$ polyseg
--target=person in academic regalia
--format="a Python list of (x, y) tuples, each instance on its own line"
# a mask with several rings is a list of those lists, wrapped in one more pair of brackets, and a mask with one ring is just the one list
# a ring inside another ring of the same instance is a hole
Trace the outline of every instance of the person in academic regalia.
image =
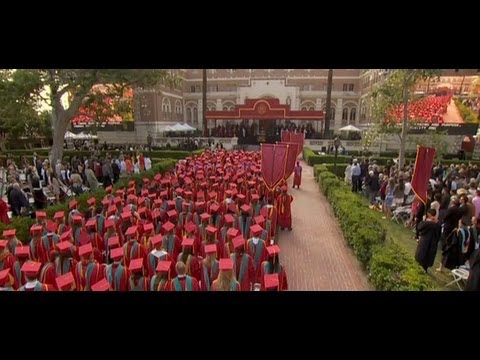
[(280, 282), (279, 277), (277, 273), (273, 273), (275, 274), (268, 274), (264, 275), (262, 283), (264, 284), (261, 289), (263, 291), (280, 291)]
[(72, 232), (74, 245), (78, 247), (80, 245), (79, 243), (80, 235), (82, 231), (83, 227), (83, 218), (79, 215), (76, 215), (72, 216)]
[(251, 207), (245, 204), (240, 207), (241, 211), (241, 215), (238, 220), (239, 224), (239, 230), (246, 239), (249, 235), (250, 231), (250, 227), (252, 223), (251, 211)]
[(260, 238), (263, 230), (257, 223), (250, 228), (252, 234), (251, 238), (247, 240), (246, 251), (252, 258), (255, 271), (255, 283), (261, 283), (260, 276), (260, 266), (263, 262), (263, 261), (267, 260), (268, 256), (266, 248), (267, 246), (264, 240)]
[(233, 269), (234, 267), (234, 263), (232, 259), (219, 259), (219, 267), (220, 271), (217, 279), (213, 281), (211, 288), (212, 291), (240, 291), (241, 287), (239, 282), (235, 278)]
[(71, 227), (73, 220), (73, 216), (77, 216), (81, 215), (78, 209), (77, 210), (78, 204), (78, 203), (76, 199), (74, 199), (70, 201), (69, 206), (70, 212), (69, 210), (68, 219), (68, 223)]
[(173, 265), (172, 261), (159, 261), (156, 270), (156, 274), (151, 277), (150, 284), (150, 291), (170, 291), (170, 278)]
[(48, 254), (55, 246), (59, 241), (60, 237), (59, 236), (56, 232), (57, 232), (57, 224), (54, 222), (49, 220), (45, 226), (46, 232), (47, 233), (42, 236), (42, 241), (44, 244), (45, 250), (46, 250)]
[(260, 214), (264, 217), (266, 222), (265, 227), (270, 235), (270, 239), (275, 241), (277, 233), (277, 229), (278, 225), (277, 223), (278, 215), (277, 208), (274, 204), (274, 200), (272, 196), (269, 196), (266, 205), (261, 209)]
[(30, 255), (32, 260), (37, 262), (44, 263), (48, 261), (48, 253), (42, 240), (42, 234), (43, 228), (39, 225), (33, 225), (30, 230), (32, 235), (32, 239), (30, 242)]
[(63, 211), (59, 211), (54, 214), (54, 220), (57, 224), (57, 234), (60, 236), (65, 232), (69, 230), (70, 228), (70, 226), (66, 224), (65, 212)]
[(222, 248), (223, 252), (224, 253), (220, 253), (220, 257), (223, 258), (230, 258), (231, 254), (233, 254), (235, 251), (233, 243), (233, 239), (238, 236), (241, 235), (240, 230), (237, 229), (232, 227), (227, 230), (225, 243)]
[(15, 250), (15, 256), (16, 260), (11, 268), (11, 272), (13, 276), (14, 280), (14, 288), (15, 290), (22, 286), (26, 281), (24, 274), (21, 272), (21, 268), (26, 261), (30, 260), (30, 246), (18, 246)]
[(286, 227), (290, 232), (292, 229), (292, 223), (291, 204), (293, 201), (293, 197), (287, 193), (287, 186), (285, 185), (281, 187), (282, 193), (278, 196), (276, 201), (278, 213), (278, 224), (281, 230), (284, 230)]
[(0, 240), (0, 270), (11, 269), (12, 269), (15, 262), (15, 258), (8, 248), (8, 241), (6, 240)]
[(143, 265), (144, 259), (142, 258), (131, 259), (129, 267), (130, 275), (128, 283), (128, 291), (149, 291), (150, 286), (150, 282), (147, 276), (144, 275), (144, 269)]
[(96, 292), (97, 291), (113, 291), (113, 290), (110, 284), (106, 278), (103, 278), (103, 279), (99, 281), (91, 286), (91, 290)]
[(277, 245), (267, 246), (268, 260), (262, 263), (261, 268), (260, 278), (262, 281), (261, 288), (265, 289), (264, 276), (268, 274), (278, 274), (279, 280), (279, 290), (284, 291), (288, 290), (288, 286), (287, 277), (285, 270), (282, 264), (280, 263), (279, 258), (280, 247)]
[(450, 236), (445, 239), (442, 250), (442, 256), (441, 269), (446, 268), (451, 270), (457, 268), (465, 263), (465, 258), (464, 254), (468, 250), (469, 231), (467, 226), (462, 219), (460, 222), (460, 226), (452, 232)]
[(49, 287), (49, 286), (38, 281), (38, 274), (41, 267), (41, 263), (33, 261), (28, 261), (23, 264), (21, 271), (25, 273), (26, 283), (20, 287), (18, 291), (47, 291), (56, 290)]
[(115, 248), (110, 251), (110, 256), (114, 263), (108, 265), (105, 271), (105, 277), (108, 281), (113, 291), (127, 291), (128, 289), (129, 271), (128, 273), (127, 267), (122, 264), (122, 260), (124, 256), (123, 252), (123, 248), (119, 247), (120, 248)]
[(469, 262), (470, 266), (469, 272), (469, 276), (467, 280), (466, 285), (464, 289), (466, 291), (480, 291), (480, 248), (478, 248), (471, 254)]
[(176, 271), (178, 275), (170, 282), (170, 291), (199, 291), (199, 285), (197, 279), (186, 274), (186, 267), (184, 263), (179, 260), (176, 265)]
[(185, 274), (191, 276), (197, 280), (197, 281), (201, 279), (201, 264), (199, 260), (193, 253), (194, 243), (194, 239), (187, 238), (182, 241), (182, 251), (179, 255), (177, 261), (182, 261), (185, 265)]
[[(105, 225), (106, 231), (103, 237), (104, 241), (104, 248), (106, 252), (108, 248), (108, 242), (111, 237), (118, 237), (118, 235), (115, 228), (115, 223), (113, 219), (108, 219), (105, 221)], [(121, 240), (119, 237), (120, 244), (122, 244)]]
[(105, 249), (104, 245), (104, 241), (103, 237), (100, 233), (97, 228), (97, 222), (95, 218), (91, 218), (85, 225), (86, 230), (88, 233), (89, 239), (92, 244), (93, 247), (98, 250), (100, 254), (104, 253)]
[(96, 261), (95, 261), (93, 252), (94, 250), (92, 245), (93, 244), (89, 243), (79, 247), (79, 254), (81, 261), (77, 263), (74, 272), (75, 281), (77, 285), (77, 291), (91, 291), (91, 285), (96, 283), (101, 280), (104, 276), (105, 268)]
[(474, 251), (480, 247), (480, 221), (476, 217), (472, 217), (472, 224), (469, 228), (469, 240), (467, 252), (465, 253), (465, 257), (468, 261), (469, 260)]
[(178, 255), (181, 251), (181, 239), (174, 233), (175, 225), (169, 221), (162, 226), (164, 233), (162, 243), (162, 247), (171, 255), (173, 259), (177, 259)]
[(58, 251), (54, 250), (52, 250), (49, 255), (49, 261), (43, 265), (43, 266), (40, 272), (39, 279), (40, 282), (45, 284), (52, 288), (56, 289), (56, 276), (57, 278), (55, 264), (56, 260), (59, 255)]
[(253, 212), (253, 216), (256, 217), (260, 215), (260, 213), (262, 206), (259, 200), (261, 199), (257, 193), (251, 195), (251, 205)]
[(235, 251), (231, 256), (234, 266), (234, 273), (237, 280), (241, 286), (241, 291), (252, 291), (252, 286), (255, 280), (255, 271), (252, 258), (249, 254), (245, 252), (245, 240), (242, 235), (240, 235), (233, 239), (233, 243)]
[(153, 223), (145, 223), (143, 226), (143, 233), (140, 239), (140, 243), (144, 246), (147, 251), (147, 252), (152, 250), (153, 246), (151, 242), (152, 236), (153, 238), (155, 234), (154, 231), (154, 227)]
[(302, 171), (302, 167), (299, 162), (298, 160), (294, 169), (294, 176), (293, 183), (293, 187), (294, 189), (296, 185), (298, 190), (301, 184)]
[(201, 272), (200, 287), (201, 291), (210, 291), (213, 281), (217, 279), (219, 271), (219, 263), (217, 259), (217, 248), (216, 244), (209, 244), (205, 246), (206, 258), (202, 260), (202, 267)]
[(137, 240), (137, 233), (138, 229), (136, 225), (128, 228), (125, 234), (127, 242), (123, 246), (124, 254), (124, 264), (128, 267), (131, 260), (139, 258), (144, 259), (146, 258), (147, 252), (146, 248), (141, 244)]
[(73, 257), (73, 253), (75, 250), (73, 245), (68, 241), (61, 241), (56, 246), (59, 251), (59, 255), (55, 261), (55, 269), (57, 277), (65, 274), (71, 271), (74, 271), (77, 264), (77, 261)]
[(23, 244), (16, 237), (16, 229), (8, 229), (3, 231), (3, 236), (8, 242), (7, 246), (9, 250), (13, 255), (17, 246), (22, 246)]
[(175, 262), (171, 256), (162, 246), (163, 239), (162, 235), (156, 235), (150, 239), (153, 247), (153, 250), (147, 255), (146, 262), (146, 267), (148, 275), (151, 279), (155, 274), (155, 272), (159, 261), (170, 261), (172, 264), (172, 272), (172, 276), (176, 276), (174, 266)]
[(0, 292), (5, 291), (14, 291), (14, 279), (12, 275), (9, 270), (10, 269), (0, 270)]
[(46, 212), (42, 211), (36, 211), (35, 214), (36, 218), (35, 223), (36, 224), (42, 227), (42, 234), (45, 235), (46, 233), (47, 216)]
[(436, 220), (436, 209), (429, 209), (427, 213), (427, 219), (419, 223), (417, 227), (419, 235), (419, 239), (416, 250), (415, 259), (422, 267), (426, 272), (429, 267), (433, 266), (436, 255), (441, 234), (441, 225)]
[(65, 274), (57, 277), (56, 279), (56, 283), (58, 291), (78, 291), (76, 284), (75, 279), (72, 273), (73, 272), (69, 272)]

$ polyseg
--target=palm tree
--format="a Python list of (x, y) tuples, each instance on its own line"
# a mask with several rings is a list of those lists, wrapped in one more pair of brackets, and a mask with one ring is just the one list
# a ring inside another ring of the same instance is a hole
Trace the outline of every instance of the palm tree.
[(328, 72), (327, 90), (326, 107), (324, 133), (326, 137), (330, 138), (330, 133), (331, 101), (331, 96), (333, 81), (333, 69), (329, 69)]
[(203, 69), (202, 80), (202, 109), (203, 125), (203, 129), (204, 137), (208, 137), (208, 131), (206, 115), (207, 107), (207, 69)]

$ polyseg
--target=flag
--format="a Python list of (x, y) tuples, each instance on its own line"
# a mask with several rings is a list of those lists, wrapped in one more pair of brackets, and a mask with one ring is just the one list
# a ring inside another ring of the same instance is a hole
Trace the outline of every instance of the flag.
[(269, 190), (273, 190), (284, 177), (287, 157), (288, 147), (286, 144), (261, 144), (261, 171), (262, 177), (268, 189)]
[(413, 191), (425, 205), (427, 201), (427, 193), (433, 165), (436, 152), (435, 148), (430, 148), (419, 146), (418, 145), (414, 171), (411, 183)]
[(281, 142), (289, 142), (291, 141), (290, 136), (291, 132), (286, 130), (281, 130)]
[(290, 135), (290, 139), (289, 142), (293, 142), (298, 144), (297, 151), (297, 156), (301, 154), (303, 150), (304, 140), (305, 137), (303, 132), (295, 133), (292, 132)]
[(288, 146), (288, 149), (286, 163), (285, 169), (284, 180), (287, 180), (293, 172), (294, 171), (297, 157), (297, 151), (298, 145), (297, 143), (289, 142), (284, 142), (278, 143), (277, 141), (277, 144), (283, 144)]

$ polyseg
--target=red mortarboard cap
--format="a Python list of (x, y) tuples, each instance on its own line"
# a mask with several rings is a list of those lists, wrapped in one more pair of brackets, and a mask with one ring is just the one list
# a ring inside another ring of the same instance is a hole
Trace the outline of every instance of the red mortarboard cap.
[(46, 218), (47, 216), (46, 212), (42, 211), (36, 211), (36, 218)]
[(195, 201), (195, 206), (196, 208), (200, 208), (204, 206), (205, 204), (205, 202), (203, 201), (197, 201), (196, 203)]
[(204, 181), (205, 182), (203, 182), (199, 185), (203, 188), (206, 188), (208, 185), (208, 183)]
[[(147, 197), (149, 196), (149, 192), (148, 189), (145, 189), (141, 191), (141, 196), (146, 198)], [(140, 199), (139, 200), (140, 202)]]
[(168, 232), (172, 231), (175, 227), (175, 225), (169, 221), (168, 221), (162, 226), (165, 231)]
[(8, 237), (15, 236), (16, 234), (16, 229), (8, 229), (3, 231), (3, 235), (4, 237)]
[(91, 254), (93, 252), (93, 248), (91, 243), (88, 243), (88, 244), (80, 246), (78, 249), (79, 256), (82, 256)]
[(179, 187), (175, 189), (175, 193), (179, 195), (183, 194), (183, 189)]
[(138, 229), (137, 226), (132, 226), (128, 228), (125, 234), (127, 236), (134, 236), (137, 232)]
[(177, 211), (173, 209), (169, 211), (168, 210), (167, 214), (169, 218), (175, 218), (177, 215)]
[(96, 227), (97, 224), (96, 219), (92, 218), (93, 219), (88, 220), (86, 224), (85, 223), (85, 227), (89, 228), (92, 227)]
[(110, 200), (108, 199), (103, 199), (105, 200), (101, 200), (103, 201), (101, 202), (104, 207), (108, 207), (110, 204)]
[(264, 277), (264, 284), (266, 289), (278, 288), (279, 284), (279, 278), (277, 273), (273, 273), (275, 274), (266, 274)]
[(129, 194), (127, 197), (128, 200), (131, 201), (135, 201), (137, 200), (137, 196), (133, 194)]
[(64, 290), (62, 289), (72, 286), (75, 282), (72, 272), (69, 272), (56, 278), (56, 282), (58, 289)]
[(0, 272), (0, 286), (4, 286), (6, 283), (10, 281), (10, 275), (9, 277), (10, 269), (6, 269), (1, 271)]
[(238, 212), (237, 211), (237, 208), (235, 204), (234, 203), (230, 203), (228, 206), (228, 210), (234, 213)]
[(41, 225), (33, 225), (30, 230), (31, 233), (38, 233), (43, 231), (43, 229)]
[(26, 261), (22, 266), (20, 270), (28, 275), (36, 276), (40, 270), (41, 267), (41, 263), (40, 262), (30, 261)]
[(145, 184), (149, 184), (150, 183), (150, 179), (146, 178), (144, 178), (143, 181)]
[(105, 228), (107, 229), (115, 226), (115, 223), (113, 219), (107, 219), (105, 222)]
[(172, 262), (170, 261), (159, 261), (157, 265), (156, 270), (158, 272), (167, 272), (170, 270)]
[(225, 193), (228, 197), (231, 197), (232, 193), (232, 191), (230, 190), (226, 190)]
[(187, 201), (183, 201), (182, 206), (182, 208), (187, 209), (190, 207), (191, 203)]
[(161, 182), (161, 184), (166, 185), (170, 184), (170, 180), (168, 179), (162, 179)]
[(60, 237), (60, 241), (69, 241), (71, 239), (71, 235), (72, 231), (70, 228), (69, 230), (63, 233), (62, 234)]
[(146, 200), (145, 197), (141, 196), (143, 197), (139, 197), (138, 200), (138, 205), (140, 205), (144, 204)]
[(237, 193), (237, 198), (241, 200), (245, 200), (246, 196), (241, 193), (239, 193), (238, 195)]
[(15, 256), (20, 257), (25, 257), (30, 255), (30, 247), (28, 246), (17, 246), (15, 249)]
[(152, 223), (147, 223), (143, 225), (143, 229), (145, 233), (146, 233), (150, 232), (154, 230), (154, 227)]
[(233, 189), (232, 192), (232, 196), (237, 196), (238, 194), (238, 190), (237, 189)]
[(252, 194), (251, 196), (251, 200), (254, 201), (258, 201), (260, 198), (261, 197), (257, 194)]
[(274, 256), (274, 255), (279, 253), (280, 251), (280, 247), (277, 245), (271, 245), (273, 246), (269, 246), (266, 248), (269, 256)]
[(195, 232), (196, 228), (196, 225), (191, 221), (186, 224), (185, 225), (185, 230), (189, 233), (191, 233)]
[(199, 202), (203, 202), (205, 199), (205, 195), (203, 191), (198, 191), (197, 194), (197, 201)]
[(73, 218), (72, 219), (74, 223), (81, 223), (83, 219), (80, 215), (75, 215), (71, 217)]
[(46, 225), (46, 228), (47, 232), (51, 234), (56, 232), (58, 226), (56, 225), (58, 224), (53, 221), (49, 220), (48, 221)]
[(151, 214), (152, 218), (152, 219), (156, 219), (160, 217), (161, 215), (160, 211), (158, 209), (154, 209)]
[(212, 204), (210, 207), (211, 212), (215, 213), (218, 212), (219, 208), (220, 208), (219, 205), (215, 204)]
[(111, 186), (107, 186), (105, 189), (105, 190), (107, 193), (111, 193), (113, 189), (114, 188), (110, 185)]
[(224, 216), (224, 220), (226, 224), (229, 224), (234, 223), (235, 219), (234, 218), (231, 214), (227, 214)]
[(155, 206), (161, 206), (163, 202), (163, 200), (161, 199), (155, 199), (154, 202)]
[(135, 180), (132, 180), (128, 182), (128, 186), (131, 187), (135, 185), (136, 184)]
[(214, 183), (210, 186), (212, 186), (212, 189), (214, 189), (218, 188), (219, 184), (218, 183)]
[(54, 219), (56, 220), (57, 219), (63, 219), (65, 216), (65, 212), (63, 211), (58, 211), (60, 212), (56, 212), (54, 215)]
[(205, 212), (201, 214), (200, 217), (200, 218), (202, 221), (210, 219), (210, 214), (209, 214)]
[(66, 252), (70, 250), (73, 246), (73, 244), (69, 241), (63, 241), (56, 244), (57, 248), (62, 252)]
[(242, 205), (241, 208), (242, 212), (245, 212), (246, 213), (250, 211), (250, 206), (246, 204)]
[(123, 200), (119, 197), (115, 197), (114, 200), (114, 205), (117, 205), (121, 203), (122, 201)]
[(254, 181), (248, 181), (248, 185), (251, 186), (255, 186), (256, 182)]
[(287, 186), (285, 185), (284, 184), (281, 188), (282, 191), (286, 192), (287, 190)]
[(175, 208), (176, 204), (176, 202), (172, 200), (168, 200), (167, 203), (168, 208)]
[(230, 258), (223, 258), (219, 260), (219, 269), (222, 270), (233, 270), (233, 260)]
[(156, 246), (155, 245), (162, 242), (163, 240), (163, 236), (161, 235), (156, 235), (154, 236), (150, 239), (150, 240), (152, 244), (152, 245)]
[(144, 214), (145, 214), (147, 209), (145, 208), (147, 207), (142, 207), (138, 209), (137, 212), (139, 215)]
[(205, 253), (208, 254), (215, 253), (217, 252), (217, 248), (216, 244), (209, 244), (205, 245)]
[(184, 192), (184, 195), (188, 197), (192, 196), (194, 194), (192, 192), (187, 190), (187, 191)]
[(161, 174), (157, 174), (154, 176), (154, 180), (158, 182), (159, 181), (161, 180), (162, 176)]
[(69, 202), (69, 208), (72, 209), (76, 207), (78, 203), (75, 199)]
[(237, 236), (240, 232), (238, 229), (231, 227), (230, 229), (229, 227), (226, 234), (231, 237), (233, 238)]
[(238, 178), (237, 181), (238, 184), (241, 184), (244, 180), (242, 178)]
[(155, 193), (151, 194), (147, 193), (146, 195), (151, 201), (155, 201), (156, 197), (156, 194)]
[(260, 225), (256, 224), (255, 224), (250, 227), (250, 229), (251, 233), (255, 235), (260, 234), (263, 230), (263, 229)]
[(232, 240), (235, 250), (236, 249), (243, 247), (244, 247), (245, 243), (245, 241), (243, 237), (243, 235), (240, 235), (236, 237)]
[(123, 189), (119, 189), (115, 192), (118, 197), (122, 197), (124, 194), (125, 193)]
[(183, 239), (183, 240), (181, 245), (185, 247), (193, 247), (194, 243), (194, 239), (190, 238), (187, 238)]
[(168, 196), (168, 192), (166, 191), (161, 191), (160, 193), (160, 197), (167, 197)]
[(238, 186), (234, 183), (233, 182), (229, 183), (230, 190), (231, 188), (233, 192), (233, 188), (234, 189)]
[(122, 247), (117, 247), (119, 248), (115, 248), (110, 251), (110, 257), (115, 260), (118, 259), (122, 258), (124, 256), (123, 249)]
[(137, 258), (131, 260), (129, 266), (129, 270), (133, 272), (137, 271), (141, 271), (143, 267), (143, 258)]
[(115, 246), (120, 246), (119, 236), (113, 236), (108, 239), (108, 247), (111, 248)]
[(105, 278), (104, 278), (91, 286), (91, 290), (94, 291), (109, 291), (110, 289), (110, 285), (107, 279)]
[(213, 192), (209, 192), (208, 194), (210, 198), (211, 199), (215, 198), (217, 195), (217, 193), (212, 191)]
[(262, 215), (258, 215), (260, 216), (256, 216), (254, 219), (256, 224), (260, 225), (260, 224), (264, 223), (265, 219)]
[(218, 231), (216, 227), (212, 226), (210, 226), (210, 225), (206, 227), (206, 232), (210, 234), (214, 234)]
[(96, 201), (96, 198), (95, 197), (91, 197), (93, 198), (89, 198), (87, 201), (87, 203), (90, 207), (91, 206), (95, 205)]
[(0, 249), (4, 249), (8, 244), (8, 240), (0, 240)]
[(125, 221), (130, 219), (131, 217), (131, 213), (127, 212), (123, 212), (121, 215), (122, 220), (126, 220)]

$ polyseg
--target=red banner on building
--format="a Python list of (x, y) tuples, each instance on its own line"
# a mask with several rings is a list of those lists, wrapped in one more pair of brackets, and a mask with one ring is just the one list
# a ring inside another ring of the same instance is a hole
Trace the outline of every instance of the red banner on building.
[(298, 145), (297, 143), (289, 142), (276, 143), (279, 144), (287, 145), (288, 149), (287, 156), (285, 170), (284, 179), (286, 180), (290, 177), (294, 170), (296, 162), (297, 156), (297, 151)]
[(411, 183), (413, 191), (420, 199), (425, 205), (427, 201), (427, 193), (433, 165), (436, 152), (435, 148), (430, 148), (419, 146), (418, 145), (416, 158), (414, 171)]
[(269, 190), (273, 190), (284, 178), (288, 150), (288, 146), (284, 144), (261, 144), (261, 173), (264, 181), (266, 185)]
[(285, 130), (281, 130), (281, 142), (289, 142), (291, 141), (290, 137), (290, 133), (292, 132)]

